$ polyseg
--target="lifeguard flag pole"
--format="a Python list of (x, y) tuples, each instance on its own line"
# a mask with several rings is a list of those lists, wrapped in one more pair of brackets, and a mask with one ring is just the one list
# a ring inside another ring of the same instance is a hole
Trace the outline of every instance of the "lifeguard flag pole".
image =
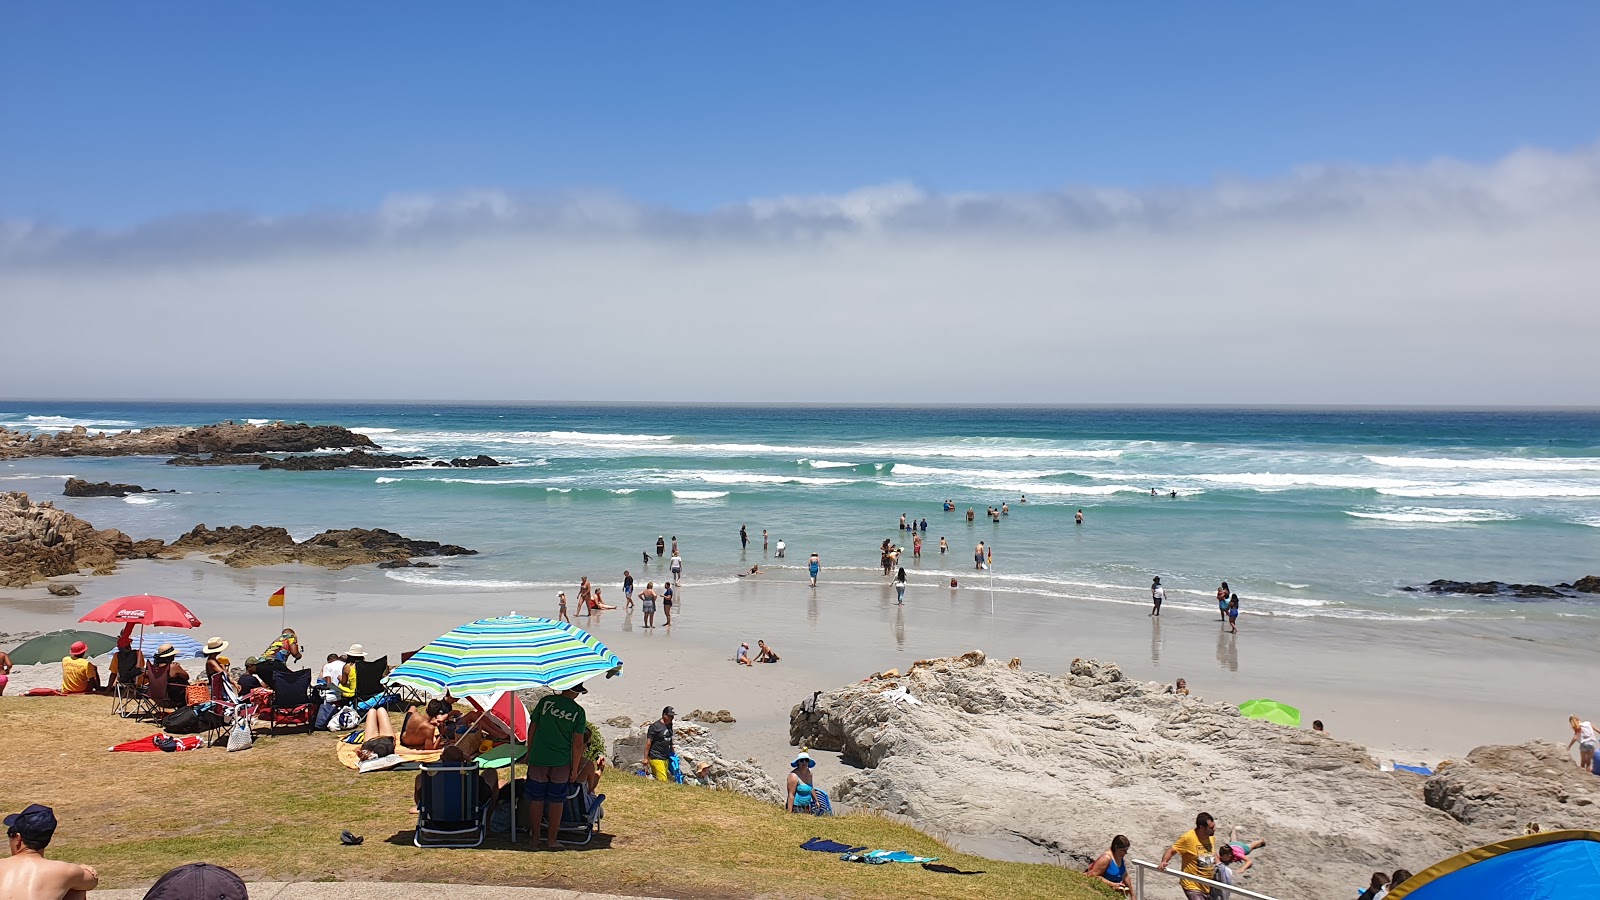
[(286, 628), (286, 587), (281, 587), (269, 597), (268, 604), (269, 607), (276, 607), (284, 609), (282, 626)]

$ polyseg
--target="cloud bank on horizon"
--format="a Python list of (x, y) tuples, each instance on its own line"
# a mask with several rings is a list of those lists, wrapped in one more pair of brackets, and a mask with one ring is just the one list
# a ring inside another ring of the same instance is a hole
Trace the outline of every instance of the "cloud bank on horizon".
[(1589, 363), (1600, 320), (1600, 145), (1564, 154), (1527, 148), (1486, 166), (1444, 160), (1408, 167), (1307, 167), (1276, 180), (1226, 180), (1195, 188), (1076, 187), (1028, 193), (936, 193), (908, 184), (873, 186), (842, 195), (765, 198), (703, 212), (651, 207), (608, 193), (520, 196), (497, 190), (393, 197), (376, 210), (268, 218), (219, 212), (162, 220), (119, 231), (59, 228), (43, 222), (0, 221), (0, 299), (10, 335), (6, 397), (213, 398), (1043, 403), (1595, 404)]

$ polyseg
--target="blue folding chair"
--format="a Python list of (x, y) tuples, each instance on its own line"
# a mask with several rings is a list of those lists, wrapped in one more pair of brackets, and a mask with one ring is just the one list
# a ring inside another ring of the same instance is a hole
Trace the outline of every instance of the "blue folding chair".
[(489, 807), (480, 771), (475, 763), (463, 764), (423, 765), (420, 770), (424, 781), (414, 841), (416, 847), (444, 847), (467, 848), (480, 846), (487, 837), (489, 826)]

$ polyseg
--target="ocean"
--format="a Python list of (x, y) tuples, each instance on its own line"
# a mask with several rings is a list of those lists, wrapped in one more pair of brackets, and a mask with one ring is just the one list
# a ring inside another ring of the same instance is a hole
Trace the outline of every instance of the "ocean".
[[(506, 464), (496, 468), (294, 472), (166, 466), (161, 458), (43, 459), (0, 462), (0, 490), (24, 490), (105, 527), (171, 540), (198, 523), (282, 525), (300, 539), (327, 528), (379, 527), (482, 551), (429, 569), (387, 570), (397, 589), (428, 593), (571, 589), (584, 574), (618, 597), (624, 568), (643, 581), (665, 573), (659, 561), (640, 565), (659, 535), (682, 546), (687, 592), (758, 564), (778, 577), (800, 578), (808, 553), (821, 553), (824, 581), (879, 584), (878, 546), (885, 537), (904, 545), (912, 583), (980, 585), (1017, 604), (1113, 603), (1145, 607), (1152, 575), (1162, 576), (1170, 605), (1212, 610), (1218, 582), (1228, 580), (1247, 615), (1348, 618), (1403, 624), (1430, 620), (1523, 619), (1553, 627), (1594, 625), (1600, 598), (1544, 601), (1440, 596), (1399, 590), (1438, 578), (1559, 583), (1600, 571), (1600, 411), (1109, 408), (816, 408), (700, 406), (500, 406), (375, 404), (39, 402), (0, 401), (0, 425), (30, 430), (143, 428), (156, 425), (285, 420), (344, 425), (368, 435), (388, 452), (442, 459), (486, 453)], [(61, 483), (68, 475), (179, 491), (117, 499), (60, 498)], [(929, 522), (922, 559), (912, 560), (900, 515)], [(979, 539), (993, 546), (994, 568), (975, 572), (971, 552)], [(762, 552), (762, 530), (788, 544), (787, 560)], [(1011, 511), (995, 525), (983, 511), (1005, 502)], [(751, 533), (750, 549), (739, 548), (740, 525)]]

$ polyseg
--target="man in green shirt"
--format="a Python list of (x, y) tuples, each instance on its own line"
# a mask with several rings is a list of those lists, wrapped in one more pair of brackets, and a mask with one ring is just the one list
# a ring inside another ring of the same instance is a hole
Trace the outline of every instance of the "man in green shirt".
[[(575, 700), (587, 690), (580, 684), (543, 698), (538, 702), (532, 715), (528, 738), (528, 776), (524, 787), (530, 833), (536, 831), (540, 806), (548, 822), (545, 846), (546, 850), (564, 850), (558, 839), (563, 805), (567, 797), (571, 778), (578, 770), (584, 757), (588, 722), (584, 710)], [(534, 833), (533, 837), (536, 844), (539, 836)]]

